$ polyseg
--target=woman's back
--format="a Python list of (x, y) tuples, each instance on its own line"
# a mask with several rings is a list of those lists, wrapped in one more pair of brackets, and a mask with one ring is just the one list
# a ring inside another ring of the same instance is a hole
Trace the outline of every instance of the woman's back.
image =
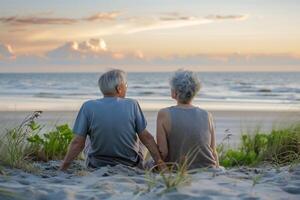
[(166, 160), (168, 162), (175, 162), (179, 163), (187, 159), (191, 164), (189, 168), (209, 167), (216, 166), (216, 162), (213, 155), (211, 147), (211, 139), (212, 123), (208, 112), (202, 109), (195, 107), (184, 108), (176, 106), (173, 106), (168, 108), (170, 119), (170, 131), (167, 135), (168, 145), (168, 156)]

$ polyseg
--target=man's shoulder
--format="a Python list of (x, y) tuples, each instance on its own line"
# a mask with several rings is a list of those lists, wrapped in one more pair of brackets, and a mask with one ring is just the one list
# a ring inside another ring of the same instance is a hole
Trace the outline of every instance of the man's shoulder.
[(134, 99), (130, 98), (121, 98), (121, 102), (122, 101), (126, 103), (134, 105), (138, 104), (138, 101)]
[(92, 100), (88, 100), (84, 102), (83, 101), (82, 107), (88, 107), (92, 106), (96, 104), (98, 100), (96, 99), (90, 99)]

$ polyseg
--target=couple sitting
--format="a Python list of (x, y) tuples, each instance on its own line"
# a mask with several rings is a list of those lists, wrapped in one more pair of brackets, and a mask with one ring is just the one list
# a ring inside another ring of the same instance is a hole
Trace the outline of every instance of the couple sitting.
[(211, 114), (204, 110), (192, 105), (192, 99), (200, 89), (200, 83), (195, 73), (188, 71), (180, 70), (175, 73), (170, 82), (171, 88), (171, 97), (177, 101), (177, 105), (162, 109), (158, 112), (157, 121), (157, 145), (152, 135), (146, 129), (147, 123), (142, 111), (137, 101), (125, 97), (127, 89), (126, 73), (120, 70), (112, 70), (103, 74), (100, 78), (98, 82), (101, 91), (104, 97), (96, 100), (90, 100), (84, 103), (80, 109), (73, 128), (73, 131), (76, 135), (69, 146), (69, 150), (61, 166), (61, 170), (66, 170), (74, 159), (84, 150), (87, 166), (91, 168), (96, 168), (109, 165), (113, 166), (119, 164), (143, 168), (144, 158), (142, 154), (140, 141), (144, 144), (149, 151), (155, 163), (160, 170), (165, 169), (165, 163), (180, 163), (190, 154), (192, 158), (189, 168), (210, 167), (219, 167), (217, 152), (216, 153), (215, 135), (213, 121)]

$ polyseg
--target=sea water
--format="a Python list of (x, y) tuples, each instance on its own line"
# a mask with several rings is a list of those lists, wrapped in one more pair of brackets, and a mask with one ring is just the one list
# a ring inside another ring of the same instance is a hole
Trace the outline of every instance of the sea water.
[[(195, 98), (195, 102), (201, 103), (202, 102), (219, 104), (242, 105), (252, 104), (261, 105), (271, 104), (274, 105), (300, 105), (300, 72), (271, 73), (263, 72), (250, 72), (252, 73), (236, 72), (231, 73), (225, 72), (199, 72), (198, 75), (201, 81), (201, 90)], [(0, 108), (5, 109), (10, 104), (14, 102), (15, 106), (21, 108), (27, 102), (28, 106), (39, 104), (45, 107), (49, 104), (56, 102), (56, 104), (66, 104), (77, 109), (79, 104), (86, 100), (101, 98), (102, 96), (98, 86), (98, 80), (101, 73), (0, 73)], [(127, 97), (138, 99), (141, 104), (147, 103), (148, 108), (160, 104), (168, 105), (173, 103), (170, 94), (170, 88), (169, 83), (172, 73), (162, 72), (155, 73), (128, 73), (128, 84)]]

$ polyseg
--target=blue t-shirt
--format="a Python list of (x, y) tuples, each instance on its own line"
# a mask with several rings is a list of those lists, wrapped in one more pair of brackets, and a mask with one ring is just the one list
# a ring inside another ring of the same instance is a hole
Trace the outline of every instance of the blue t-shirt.
[(88, 163), (92, 166), (96, 167), (108, 165), (124, 164), (131, 165), (135, 165), (139, 160), (138, 154), (139, 146), (137, 135), (146, 129), (147, 123), (139, 105), (137, 101), (128, 98), (108, 97), (103, 97), (105, 98), (94, 100), (90, 100), (84, 103), (80, 109), (73, 128), (73, 132), (76, 134), (84, 137), (89, 136), (91, 143), (91, 147), (88, 151)]

